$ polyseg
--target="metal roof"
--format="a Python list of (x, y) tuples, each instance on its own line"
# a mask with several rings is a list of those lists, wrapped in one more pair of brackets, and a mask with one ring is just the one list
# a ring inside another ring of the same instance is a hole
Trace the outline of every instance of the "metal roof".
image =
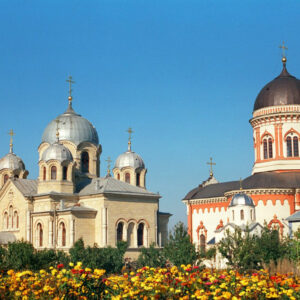
[(18, 189), (23, 195), (27, 196), (31, 195), (35, 195), (37, 192), (37, 186), (38, 180), (33, 180), (17, 178), (13, 178), (11, 181)]
[(296, 212), (290, 216), (286, 218), (287, 221), (292, 222), (300, 221), (300, 211), (298, 211)]
[(68, 148), (67, 148), (63, 145), (57, 142), (56, 142), (51, 145), (43, 152), (41, 160), (45, 161), (46, 162), (53, 159), (61, 162), (66, 161), (73, 161), (73, 158), (71, 153)]

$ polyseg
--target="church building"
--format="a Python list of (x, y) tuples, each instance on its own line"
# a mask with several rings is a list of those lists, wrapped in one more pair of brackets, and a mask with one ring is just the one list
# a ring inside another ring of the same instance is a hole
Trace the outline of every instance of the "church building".
[(38, 147), (39, 159), (38, 163), (39, 175), (37, 179), (33, 180), (27, 178), (28, 174), (22, 159), (14, 153), (12, 139), (13, 134), (12, 130), (9, 153), (0, 159), (0, 244), (22, 239), (32, 243), (36, 249), (53, 249), (68, 250), (79, 238), (83, 238), (86, 245), (103, 247), (108, 246), (115, 246), (119, 240), (127, 241), (129, 248), (126, 255), (135, 258), (138, 254), (140, 247), (147, 247), (153, 243), (157, 246), (163, 246), (167, 237), (168, 220), (171, 214), (159, 212), (159, 201), (161, 196), (146, 189), (146, 175), (147, 171), (143, 159), (131, 149), (131, 128), (129, 132), (128, 150), (117, 158), (111, 177), (109, 165), (106, 177), (100, 177), (100, 157), (102, 150), (96, 129), (89, 121), (75, 112), (72, 106), (71, 85), (73, 78), (69, 77), (70, 93), (68, 100), (69, 104), (65, 112), (50, 122), (44, 131), (41, 142)]
[(251, 175), (243, 180), (219, 183), (215, 178), (211, 170), (210, 177), (186, 194), (183, 200), (187, 207), (188, 229), (192, 240), (198, 248), (204, 248), (208, 244), (213, 244), (218, 241), (219, 232), (232, 224), (248, 226), (252, 228), (266, 224), (270, 227), (274, 227), (278, 229), (281, 236), (290, 235), (299, 227), (300, 217), (299, 213), (300, 207), (300, 160), (299, 151), (300, 129), (300, 80), (293, 76), (287, 71), (285, 54), (282, 58), (283, 67), (281, 73), (273, 80), (265, 85), (259, 93), (254, 104), (253, 114), (250, 123), (253, 129), (254, 163)]

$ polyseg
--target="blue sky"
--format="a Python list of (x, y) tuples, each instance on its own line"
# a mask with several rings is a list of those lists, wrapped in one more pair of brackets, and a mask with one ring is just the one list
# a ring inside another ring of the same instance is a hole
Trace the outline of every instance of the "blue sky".
[(189, 190), (196, 186), (209, 176), (209, 168), (206, 163), (211, 155), (217, 164), (214, 173), (219, 181), (235, 180), (250, 175), (253, 162), (252, 130), (249, 122), (256, 97), (261, 87), (280, 73), (281, 67), (279, 44), (284, 40), (288, 47), (288, 71), (300, 78), (299, 1), (234, 1), (166, 0), (48, 1), (23, 1), (1, 0), (0, 5), (0, 93), (1, 108), (0, 129), (0, 155), (5, 155), (9, 148), (8, 129), (13, 128), (16, 133), (14, 145), (15, 153), (23, 158), (31, 178), (36, 178), (38, 171), (38, 148), (43, 131), (48, 123), (66, 109), (68, 85), (65, 81), (70, 73), (76, 82), (74, 86), (74, 109), (92, 122), (96, 128), (103, 148), (101, 170), (103, 176), (106, 172), (106, 158), (110, 155), (114, 161), (127, 148), (127, 127), (133, 127), (133, 150), (142, 156), (148, 169), (147, 188), (154, 192), (159, 192), (163, 196), (160, 206), (161, 210), (173, 213), (170, 226), (180, 220), (186, 222), (186, 210), (181, 200)]

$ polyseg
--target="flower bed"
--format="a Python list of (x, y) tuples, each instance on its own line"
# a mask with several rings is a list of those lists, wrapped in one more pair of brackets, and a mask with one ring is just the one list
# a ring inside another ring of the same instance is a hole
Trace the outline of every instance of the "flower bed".
[(248, 275), (241, 275), (233, 271), (222, 271), (200, 270), (196, 267), (186, 266), (167, 268), (153, 268), (145, 267), (133, 272), (117, 275), (105, 276), (105, 270), (84, 268), (80, 262), (75, 267), (71, 262), (70, 267), (66, 268), (62, 265), (37, 272), (28, 271), (18, 272), (10, 269), (6, 274), (0, 275), (0, 299), (146, 299), (246, 299), (300, 299), (300, 279), (291, 275), (281, 275), (271, 276), (264, 270)]

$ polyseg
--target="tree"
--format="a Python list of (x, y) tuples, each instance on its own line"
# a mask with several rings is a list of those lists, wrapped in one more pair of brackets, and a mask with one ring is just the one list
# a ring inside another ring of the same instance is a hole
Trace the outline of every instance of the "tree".
[(166, 259), (163, 254), (161, 249), (155, 248), (155, 243), (151, 244), (149, 248), (141, 248), (141, 252), (138, 258), (137, 262), (139, 267), (147, 266), (152, 267), (164, 267), (166, 264)]
[(182, 222), (178, 222), (174, 227), (172, 231), (169, 235), (168, 241), (163, 250), (163, 256), (176, 266), (180, 266), (182, 264), (194, 264), (199, 263), (199, 257), (196, 252), (195, 245), (190, 241), (190, 237), (188, 233), (186, 228)]

